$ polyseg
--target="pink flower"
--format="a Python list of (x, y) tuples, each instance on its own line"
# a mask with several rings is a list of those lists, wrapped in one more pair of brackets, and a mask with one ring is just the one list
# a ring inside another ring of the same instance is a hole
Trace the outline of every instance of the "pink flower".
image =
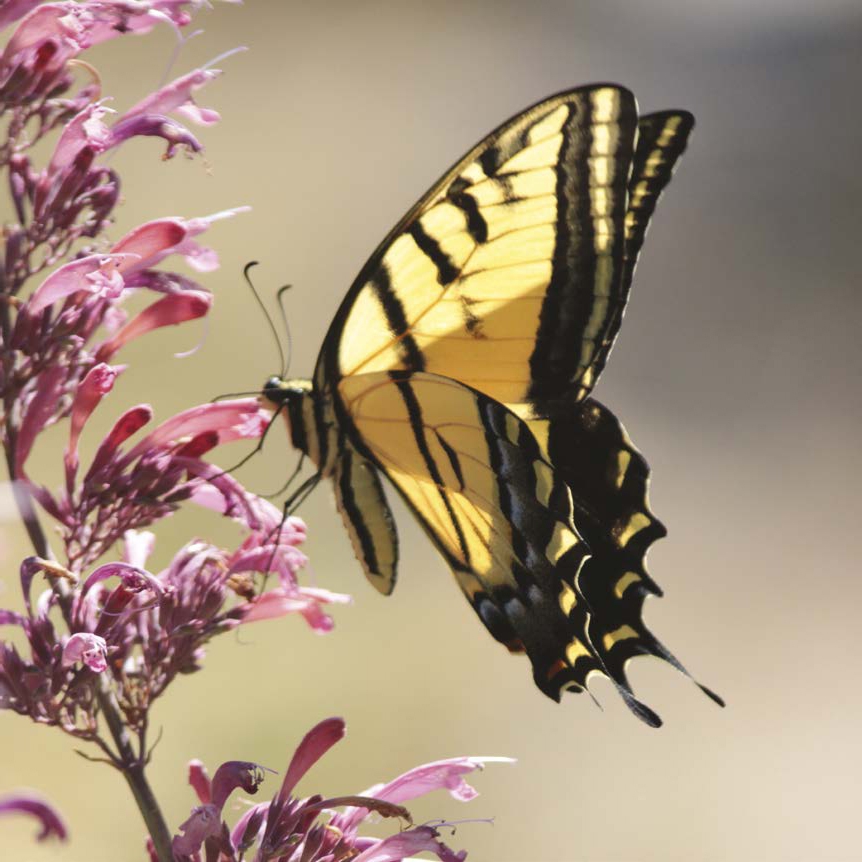
[[(293, 585), (280, 587), (269, 591), (249, 602), (238, 609), (243, 622), (251, 622), (272, 619), (294, 613), (300, 613), (316, 633), (323, 634), (329, 633), (333, 627), (333, 621), (322, 609), (322, 605), (335, 603), (344, 604), (352, 602), (350, 596), (321, 589)], [(271, 555), (272, 551), (263, 551)]]
[(67, 829), (57, 810), (46, 801), (32, 793), (20, 793), (0, 798), (0, 814), (17, 813), (25, 814), (34, 818), (39, 822), (41, 829), (37, 836), (37, 840), (41, 842), (53, 837), (65, 842), (67, 838)]
[(113, 300), (119, 297), (125, 285), (120, 270), (124, 258), (114, 254), (92, 255), (77, 259), (59, 268), (41, 283), (36, 289), (25, 306), (26, 313), (33, 318), (49, 306), (76, 294), (89, 294)]
[(0, 31), (11, 24), (11, 23), (27, 14), (31, 9), (39, 4), (42, 0), (6, 0), (0, 7)]
[(70, 667), (78, 662), (82, 662), (96, 673), (100, 673), (107, 668), (107, 644), (103, 637), (90, 633), (79, 633), (72, 634), (63, 649), (62, 667)]
[(190, 856), (198, 850), (208, 838), (215, 838), (221, 831), (220, 811), (215, 805), (205, 804), (193, 809), (189, 818), (179, 827), (180, 835), (173, 836), (172, 847), (175, 856), (180, 858)]
[(425, 852), (434, 853), (443, 862), (463, 862), (467, 855), (466, 851), (455, 853), (439, 840), (437, 830), (429, 826), (420, 826), (386, 838), (370, 847), (354, 858), (353, 862), (399, 862), (418, 853)]
[[(193, 810), (191, 817), (179, 828), (184, 833), (174, 838), (174, 851), (182, 858), (198, 859), (205, 847), (206, 857), (235, 861), (256, 846), (255, 860), (291, 859), (306, 862), (328, 862), (347, 858), (370, 862), (397, 862), (422, 851), (435, 854), (442, 862), (463, 862), (466, 852), (455, 853), (439, 840), (438, 829), (430, 825), (412, 827), (386, 839), (358, 835), (358, 826), (371, 812), (412, 822), (408, 811), (395, 801), (395, 796), (409, 799), (438, 788), (445, 788), (464, 802), (477, 794), (463, 782), (463, 775), (480, 768), (484, 762), (506, 758), (456, 758), (417, 768), (372, 792), (358, 795), (326, 798), (317, 795), (301, 800), (290, 795), (302, 777), (345, 733), (344, 721), (335, 717), (320, 722), (306, 734), (294, 753), (276, 796), (271, 801), (248, 808), (231, 830), (220, 821), (227, 796), (238, 786), (254, 794), (263, 775), (250, 764), (225, 763), (229, 778), (222, 793), (216, 793), (217, 775), (211, 786), (199, 761), (190, 763), (189, 779), (203, 805)], [(333, 809), (347, 806), (344, 814), (335, 813)], [(241, 785), (240, 776), (246, 776), (247, 785)]]
[(199, 89), (222, 74), (219, 69), (197, 69), (168, 84), (139, 102), (127, 112), (126, 117), (138, 115), (178, 113), (186, 119), (201, 125), (211, 125), (221, 118), (215, 110), (201, 108), (195, 103), (192, 95), (193, 91)]
[(112, 367), (100, 362), (91, 368), (80, 385), (74, 398), (71, 410), (70, 433), (69, 440), (64, 458), (66, 468), (67, 490), (71, 494), (74, 479), (78, 466), (78, 440), (85, 423), (105, 395), (110, 392), (119, 373), (124, 369), (120, 366)]

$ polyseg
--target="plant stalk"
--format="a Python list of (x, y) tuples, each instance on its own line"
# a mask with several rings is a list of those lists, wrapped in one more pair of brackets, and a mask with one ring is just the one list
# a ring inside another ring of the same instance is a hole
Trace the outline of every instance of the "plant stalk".
[[(151, 838), (159, 862), (173, 862), (170, 832), (145, 773), (145, 752), (136, 753), (123, 720), (122, 713), (106, 677), (98, 675), (97, 695), (101, 712), (106, 722), (117, 750), (117, 767), (122, 773), (134, 797)], [(14, 478), (14, 431), (7, 427), (9, 442), (6, 448), (7, 467), (12, 481), (13, 492), (18, 510), (36, 555), (47, 560), (53, 561), (54, 557), (36, 513), (31, 496), (25, 485)], [(65, 583), (55, 584), (64, 611), (68, 610), (68, 593), (64, 594)]]

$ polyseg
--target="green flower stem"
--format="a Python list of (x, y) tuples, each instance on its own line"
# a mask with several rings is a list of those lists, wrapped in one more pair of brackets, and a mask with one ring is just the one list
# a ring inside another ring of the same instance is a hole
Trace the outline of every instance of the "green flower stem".
[[(157, 857), (162, 862), (173, 862), (170, 832), (145, 773), (144, 752), (136, 753), (123, 720), (122, 714), (107, 678), (100, 674), (98, 678), (97, 694), (101, 712), (106, 722), (116, 747), (116, 766), (122, 773), (135, 799), (153, 843)], [(15, 436), (12, 428), (7, 428), (8, 445), (6, 451), (7, 466), (12, 483), (16, 504), (36, 555), (47, 560), (53, 561), (54, 557), (37, 516), (30, 494), (22, 483), (14, 481), (14, 446)], [(68, 609), (67, 588), (64, 583), (55, 581), (64, 611)]]

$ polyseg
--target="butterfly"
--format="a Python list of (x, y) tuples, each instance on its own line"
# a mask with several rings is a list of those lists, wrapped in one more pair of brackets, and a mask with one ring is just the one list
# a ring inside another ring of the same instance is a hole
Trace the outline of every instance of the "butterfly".
[(659, 726), (659, 716), (634, 696), (625, 671), (628, 660), (642, 654), (658, 656), (685, 673), (685, 669), (645, 626), (642, 614), (645, 597), (662, 593), (645, 568), (646, 551), (666, 530), (649, 509), (649, 468), (614, 414), (591, 395), (618, 332), (646, 226), (694, 127), (691, 113), (675, 110), (639, 116), (632, 92), (613, 84), (595, 84), (565, 91), (539, 102), (500, 125), (450, 168), (392, 229), (361, 270), (331, 322), (311, 379), (269, 378), (263, 398), (285, 416), (293, 446), (312, 461), (317, 471), (300, 488), (307, 493), (322, 477), (333, 480), (337, 506), (369, 582), (385, 595), (395, 586), (398, 557), (397, 529), (379, 477), (386, 477), (442, 555), (479, 618), (496, 640), (530, 658), (537, 688), (559, 702), (562, 690), (583, 691), (593, 673), (609, 677), (633, 712), (650, 725)]

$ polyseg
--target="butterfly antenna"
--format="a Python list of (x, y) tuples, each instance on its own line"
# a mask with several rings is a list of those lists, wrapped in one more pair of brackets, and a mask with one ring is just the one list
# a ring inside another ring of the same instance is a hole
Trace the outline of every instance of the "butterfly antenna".
[(283, 369), (282, 378), (286, 378), (292, 355), (292, 338), (283, 300), (284, 294), (293, 286), (289, 284), (279, 289), (277, 293), (277, 300), (286, 337), (287, 351), (287, 357)]
[(249, 274), (253, 267), (258, 265), (258, 261), (252, 261), (247, 263), (243, 270), (243, 276), (252, 292), (256, 301), (264, 315), (275, 340), (281, 361), (281, 367), (283, 368), (285, 364), (285, 357), (283, 348), (276, 328), (272, 319), (254, 285)]
[(226, 399), (239, 397), (260, 396), (262, 391), (258, 389), (256, 390), (228, 393), (221, 394), (213, 398), (210, 403), (216, 403)]

